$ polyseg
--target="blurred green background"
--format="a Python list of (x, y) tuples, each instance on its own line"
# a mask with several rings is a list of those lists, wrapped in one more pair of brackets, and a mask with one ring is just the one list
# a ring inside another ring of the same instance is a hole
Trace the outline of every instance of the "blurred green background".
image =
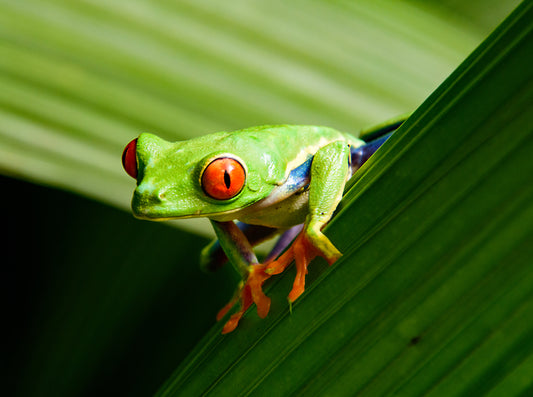
[(96, 1), (0, 1), (0, 168), (2, 172), (2, 207), (7, 215), (6, 295), (8, 340), (5, 380), (8, 395), (35, 396), (152, 395), (213, 323), (216, 311), (232, 293), (236, 278), (229, 268), (211, 277), (198, 271), (197, 254), (207, 240), (209, 225), (204, 221), (176, 221), (172, 227), (134, 220), (128, 212), (134, 182), (121, 170), (120, 157), (124, 144), (145, 130), (175, 141), (220, 130), (229, 130), (270, 123), (321, 124), (352, 132), (416, 108), (503, 19), (519, 1), (359, 1), (230, 2)]

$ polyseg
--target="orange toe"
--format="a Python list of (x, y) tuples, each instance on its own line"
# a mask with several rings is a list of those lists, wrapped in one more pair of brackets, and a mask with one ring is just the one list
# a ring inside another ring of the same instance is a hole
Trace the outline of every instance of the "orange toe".
[(304, 233), (301, 233), (295, 241), (293, 246), (296, 266), (296, 275), (291, 292), (289, 294), (288, 298), (290, 302), (294, 302), (305, 290), (305, 278), (308, 272), (307, 268), (312, 259), (314, 259), (319, 253), (306, 237)]
[(240, 320), (248, 308), (254, 303), (256, 304), (259, 317), (264, 318), (268, 313), (270, 308), (271, 300), (266, 296), (262, 290), (262, 285), (271, 275), (265, 272), (266, 265), (258, 264), (250, 265), (250, 272), (245, 283), (241, 285), (234, 296), (227, 305), (226, 305), (217, 313), (217, 320), (221, 320), (238, 301), (240, 301), (240, 310), (233, 314), (223, 327), (222, 333), (225, 334), (231, 332), (237, 327)]
[(258, 264), (256, 265), (252, 265), (252, 268), (248, 277), (247, 284), (250, 288), (252, 300), (256, 304), (259, 317), (265, 318), (269, 311), (270, 307), (271, 301), (264, 293), (262, 289), (263, 284), (271, 275), (266, 273), (265, 270), (266, 266)]
[(250, 307), (253, 302), (250, 289), (248, 285), (245, 285), (240, 291), (241, 307), (239, 311), (233, 314), (223, 327), (222, 334), (226, 334), (233, 331), (237, 327), (240, 320), (246, 310)]
[(305, 288), (305, 278), (307, 274), (307, 263), (299, 258), (296, 261), (296, 265), (297, 273), (295, 279), (293, 283), (293, 287), (288, 296), (289, 302), (293, 302), (304, 292)]
[(239, 298), (239, 294), (235, 294), (233, 298), (221, 309), (220, 309), (218, 313), (217, 312), (216, 320), (219, 321), (228, 313), (235, 304)]
[(235, 330), (238, 325), (238, 323), (243, 313), (239, 312), (234, 314), (230, 317), (230, 318), (225, 324), (222, 330), (221, 334), (226, 334), (231, 332)]

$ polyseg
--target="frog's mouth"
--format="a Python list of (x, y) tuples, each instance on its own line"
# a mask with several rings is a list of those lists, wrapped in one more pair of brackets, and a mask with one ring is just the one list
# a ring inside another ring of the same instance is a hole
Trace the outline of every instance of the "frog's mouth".
[(192, 218), (203, 217), (207, 215), (199, 214), (178, 215), (170, 214), (168, 208), (161, 206), (144, 207), (143, 209), (137, 208), (132, 205), (133, 215), (138, 219), (156, 221), (161, 221)]
[(245, 211), (251, 204), (246, 207), (221, 211), (206, 211), (198, 210), (194, 212), (183, 213), (168, 206), (162, 205), (141, 206), (137, 206), (132, 202), (132, 211), (135, 218), (144, 220), (161, 221), (196, 218), (205, 217), (220, 221), (224, 221), (237, 219), (239, 212)]
[(170, 198), (164, 194), (157, 194), (149, 191), (143, 188), (137, 188), (134, 193), (131, 205), (133, 214), (138, 219), (157, 221), (206, 217), (221, 220), (225, 220), (236, 219), (236, 215), (254, 203), (241, 204), (238, 208), (223, 209), (217, 210), (216, 206), (205, 202), (197, 198), (187, 198), (179, 199), (175, 197)]

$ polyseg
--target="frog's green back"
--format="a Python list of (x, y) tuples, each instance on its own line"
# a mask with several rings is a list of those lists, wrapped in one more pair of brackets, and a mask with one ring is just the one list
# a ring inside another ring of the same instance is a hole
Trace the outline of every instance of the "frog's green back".
[(224, 145), (228, 144), (232, 147), (240, 147), (246, 150), (257, 151), (257, 154), (270, 155), (275, 161), (278, 170), (283, 170), (283, 175), (282, 179), (278, 179), (275, 183), (281, 183), (291, 170), (296, 166), (304, 162), (309, 155), (314, 155), (319, 148), (324, 146), (331, 142), (341, 140), (355, 146), (360, 146), (363, 142), (354, 137), (331, 128), (314, 126), (286, 125), (266, 125), (237, 131), (228, 136)]

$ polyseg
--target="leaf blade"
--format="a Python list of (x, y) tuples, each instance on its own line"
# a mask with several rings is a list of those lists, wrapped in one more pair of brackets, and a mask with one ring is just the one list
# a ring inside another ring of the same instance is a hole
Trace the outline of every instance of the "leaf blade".
[[(171, 388), (162, 388), (159, 395), (206, 393), (225, 395), (238, 392), (257, 395), (284, 394), (380, 395), (384, 391), (392, 391), (402, 379), (385, 369), (408, 364), (414, 371), (424, 371), (410, 351), (427, 343), (423, 362), (435, 364), (432, 349), (451, 354), (448, 360), (439, 355), (441, 372), (433, 368), (433, 383), (424, 386), (418, 376), (409, 379), (397, 392), (430, 390), (436, 395), (450, 395), (450, 385), (468, 369), (458, 364), (477, 346), (476, 337), (469, 337), (470, 347), (458, 346), (453, 339), (462, 334), (440, 335), (437, 323), (450, 330), (459, 325), (466, 331), (465, 321), (471, 313), (462, 307), (470, 302), (478, 316), (469, 323), (487, 342), (484, 351), (491, 352), (496, 344), (483, 324), (483, 313), (492, 314), (492, 323), (504, 320), (503, 333), (530, 314), (531, 306), (527, 301), (533, 289), (531, 273), (526, 265), (531, 253), (533, 189), (526, 183), (533, 170), (528, 158), (533, 146), (532, 113), (525, 111), (531, 104), (531, 71), (522, 64), (531, 49), (531, 28), (529, 24), (533, 7), (525, 2), (414, 114), (366, 166), (367, 171), (356, 178), (345, 198), (348, 202), (328, 227), (328, 234), (345, 254), (340, 262), (320, 275), (295, 304), (292, 316), (286, 311), (276, 315), (275, 299), (282, 299), (283, 291), (289, 291), (290, 274), (281, 278), (271, 290), (274, 302), (271, 317), (260, 324), (250, 312), (238, 332), (218, 341), (216, 356), (193, 356), (199, 376), (177, 373)], [(476, 384), (499, 362), (497, 357), (473, 374), (478, 377), (461, 385), (462, 390), (478, 390)], [(500, 309), (500, 318), (492, 313), (501, 301), (488, 299), (495, 285), (499, 288), (497, 295), (514, 309), (515, 317)], [(515, 342), (531, 335), (531, 328), (525, 328), (511, 335), (510, 351), (499, 350), (503, 356), (517, 355)], [(507, 272), (503, 260), (508, 255), (514, 256), (515, 271)], [(511, 295), (517, 282), (521, 282), (518, 297)], [(473, 362), (485, 361), (488, 357), (479, 353)], [(472, 172), (461, 175), (463, 168)], [(533, 352), (526, 350), (523, 359)], [(505, 135), (499, 132), (505, 124)], [(448, 375), (450, 380), (440, 383)]]

